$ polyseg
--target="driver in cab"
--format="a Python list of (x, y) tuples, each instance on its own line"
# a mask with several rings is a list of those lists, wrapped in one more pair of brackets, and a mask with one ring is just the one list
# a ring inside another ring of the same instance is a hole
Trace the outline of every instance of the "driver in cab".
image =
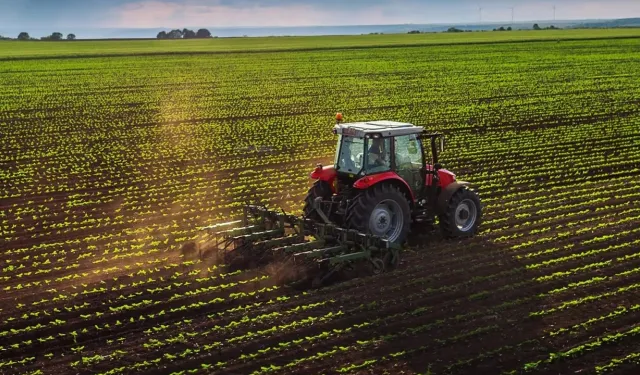
[(384, 142), (382, 138), (374, 138), (370, 147), (368, 151), (368, 169), (383, 170), (387, 169), (390, 165), (387, 157)]

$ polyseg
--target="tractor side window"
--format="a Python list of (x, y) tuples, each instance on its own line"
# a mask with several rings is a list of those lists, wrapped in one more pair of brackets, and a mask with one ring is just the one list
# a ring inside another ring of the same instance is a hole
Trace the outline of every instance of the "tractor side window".
[(362, 170), (363, 164), (364, 138), (359, 138), (347, 136), (341, 136), (339, 140), (339, 147), (338, 152), (340, 153), (336, 155), (336, 164), (339, 170), (350, 173), (357, 174)]
[(421, 172), (422, 170), (422, 151), (418, 140), (415, 134), (395, 137), (394, 145), (395, 151), (395, 165), (397, 174), (411, 187), (415, 194), (419, 193), (425, 182)]
[(390, 148), (391, 148), (391, 138), (370, 138), (367, 143), (368, 148), (367, 151), (367, 173), (377, 173), (390, 170), (391, 166), (390, 162), (391, 158)]
[(404, 169), (413, 170), (422, 168), (422, 152), (418, 141), (415, 134), (400, 136), (395, 137), (395, 160), (397, 169)]

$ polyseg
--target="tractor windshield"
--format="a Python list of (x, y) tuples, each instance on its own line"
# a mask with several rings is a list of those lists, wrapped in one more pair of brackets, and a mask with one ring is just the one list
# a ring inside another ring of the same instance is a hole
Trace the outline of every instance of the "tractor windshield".
[(338, 171), (354, 174), (359, 174), (363, 167), (365, 143), (363, 138), (340, 135), (339, 136), (335, 163), (337, 172)]

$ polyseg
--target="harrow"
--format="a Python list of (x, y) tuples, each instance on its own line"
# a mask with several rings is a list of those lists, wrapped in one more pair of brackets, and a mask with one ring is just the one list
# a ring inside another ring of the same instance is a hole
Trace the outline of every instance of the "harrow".
[(302, 216), (298, 216), (256, 205), (245, 205), (243, 209), (243, 218), (238, 220), (199, 228), (202, 233), (198, 246), (201, 258), (213, 257), (227, 265), (232, 270), (260, 267), (274, 262), (288, 268), (286, 273), (291, 273), (291, 269), (295, 269), (293, 280), (297, 283), (310, 281), (313, 288), (326, 283), (331, 277), (344, 270), (362, 269), (363, 264), (369, 273), (379, 274), (395, 267), (399, 261), (401, 246), (379, 236), (362, 233), (356, 230), (343, 228), (331, 223), (321, 223)]

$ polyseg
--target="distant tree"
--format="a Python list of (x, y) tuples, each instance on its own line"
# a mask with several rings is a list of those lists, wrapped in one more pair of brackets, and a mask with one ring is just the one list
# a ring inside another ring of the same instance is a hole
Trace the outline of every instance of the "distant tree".
[(74, 40), (76, 39), (76, 35), (72, 33), (68, 34), (66, 39), (69, 40)]
[(29, 40), (30, 38), (29, 34), (26, 32), (20, 32), (17, 38), (19, 40)]
[(512, 27), (510, 25), (507, 29), (507, 31), (512, 31)]
[(210, 38), (211, 36), (211, 34), (209, 30), (205, 29), (199, 29), (196, 34), (196, 37), (199, 38)]
[(175, 30), (171, 30), (168, 34), (167, 32), (167, 38), (172, 39), (178, 39), (182, 38), (182, 31), (178, 29), (173, 29)]
[(506, 31), (504, 27), (500, 27), (497, 31)]
[(184, 28), (182, 32), (182, 37), (186, 39), (189, 39), (196, 38), (196, 33), (192, 30), (191, 30)]
[(59, 32), (55, 32), (51, 34), (51, 35), (39, 38), (42, 40), (62, 40), (63, 36), (63, 34)]
[(167, 37), (167, 33), (164, 31), (162, 31), (157, 34), (157, 39), (166, 39)]
[(412, 30), (407, 33), (409, 34), (418, 34), (422, 33), (418, 30)]
[(533, 25), (533, 29), (536, 30), (541, 30), (540, 26), (539, 26), (537, 23)]
[(464, 31), (455, 27), (451, 27), (446, 31), (449, 32), (462, 32)]

